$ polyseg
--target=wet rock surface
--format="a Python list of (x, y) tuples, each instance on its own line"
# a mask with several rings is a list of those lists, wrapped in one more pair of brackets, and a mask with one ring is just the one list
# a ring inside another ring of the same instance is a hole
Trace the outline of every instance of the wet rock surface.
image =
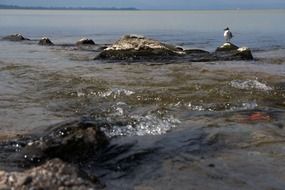
[(131, 60), (154, 59), (167, 59), (170, 57), (180, 56), (186, 53), (180, 50), (182, 49), (177, 48), (174, 46), (162, 43), (156, 40), (145, 38), (144, 36), (132, 35), (128, 35), (124, 36), (112, 45), (103, 50), (96, 58), (97, 59), (121, 60)]
[(215, 53), (211, 53), (204, 50), (198, 49), (189, 49), (183, 50), (183, 48), (177, 47), (171, 45), (165, 44), (156, 40), (145, 38), (144, 36), (132, 35), (126, 35), (113, 44), (102, 51), (95, 59), (112, 60), (127, 60), (131, 61), (144, 60), (186, 60), (196, 62), (202, 62), (224, 60), (252, 60), (253, 57), (249, 48), (241, 48), (231, 43), (226, 43), (216, 49)]
[(225, 43), (220, 46), (216, 49), (216, 52), (221, 52), (234, 51), (239, 49), (240, 48), (232, 43), (228, 42), (226, 43)]
[(96, 154), (96, 150), (97, 151), (108, 143), (107, 137), (105, 135), (97, 126), (87, 121), (73, 121), (65, 123), (54, 126), (44, 135), (29, 141), (23, 148), (20, 152), (16, 157), (23, 157), (25, 160), (25, 165), (42, 163), (44, 161), (48, 159), (55, 158), (60, 158), (66, 161), (75, 161), (83, 159), (91, 154)]
[(78, 41), (76, 43), (77, 46), (91, 45), (95, 45), (95, 42), (91, 39), (83, 38)]
[(52, 159), (41, 165), (37, 167), (21, 172), (10, 172), (0, 171), (0, 189), (15, 189), (19, 190), (38, 189), (45, 189), (49, 190), (60, 189), (64, 190), (73, 189), (75, 190), (80, 189), (98, 189), (97, 186), (100, 186), (97, 179), (93, 178), (92, 181), (89, 179), (85, 179), (80, 175), (80, 171), (77, 168), (58, 159)]
[(3, 40), (16, 41), (20, 41), (29, 40), (29, 39), (24, 37), (23, 35), (19, 34), (11, 34), (13, 35), (9, 35), (2, 38)]
[(250, 49), (246, 47), (241, 47), (241, 48), (231, 43), (224, 43), (224, 44), (217, 48), (214, 54), (217, 58), (219, 60), (253, 60), (253, 56)]
[(49, 38), (45, 37), (43, 37), (43, 39), (42, 37), (38, 43), (39, 45), (48, 46), (53, 46), (54, 44)]

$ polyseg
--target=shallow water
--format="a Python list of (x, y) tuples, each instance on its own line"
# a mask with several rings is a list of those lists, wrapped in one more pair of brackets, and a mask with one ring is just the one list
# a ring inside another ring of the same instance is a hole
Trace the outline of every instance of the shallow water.
[[(221, 33), (225, 25), (230, 26), (235, 33), (234, 43), (248, 46), (253, 49), (254, 61), (236, 61), (199, 63), (183, 62), (165, 62), (113, 63), (92, 60), (99, 53), (94, 50), (84, 50), (71, 46), (40, 47), (34, 42), (14, 42), (0, 41), (0, 135), (2, 139), (12, 138), (19, 134), (39, 133), (57, 123), (87, 117), (96, 122), (110, 123), (102, 127), (104, 131), (112, 140), (110, 145), (96, 162), (92, 159), (80, 164), (85, 171), (98, 175), (106, 184), (108, 189), (176, 189), (187, 189), (191, 187), (201, 189), (266, 189), (270, 188), (281, 189), (284, 185), (284, 158), (285, 88), (285, 39), (277, 36), (285, 32), (285, 26), (276, 27), (285, 17), (284, 11), (208, 11), (156, 12), (152, 11), (124, 12), (92, 11), (44, 11), (0, 10), (0, 37), (17, 31), (32, 39), (37, 39), (43, 35), (47, 35), (57, 44), (71, 44), (82, 37), (90, 37), (100, 44), (109, 44), (123, 34), (130, 33), (138, 33), (187, 48), (196, 47), (212, 50), (222, 42)], [(7, 164), (5, 158), (8, 150), (2, 149), (0, 167), (10, 170), (18, 169), (13, 165)], [(108, 155), (113, 155), (112, 159), (108, 159)]]

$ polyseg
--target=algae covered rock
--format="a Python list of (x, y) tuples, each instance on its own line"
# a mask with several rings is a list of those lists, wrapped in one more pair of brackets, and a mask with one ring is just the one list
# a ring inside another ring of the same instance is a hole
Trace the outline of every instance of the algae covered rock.
[(253, 57), (252, 53), (250, 49), (246, 47), (242, 47), (238, 49), (237, 50), (236, 56), (239, 56), (243, 59), (248, 60), (252, 60), (253, 58)]
[(29, 40), (29, 39), (24, 37), (23, 35), (19, 34), (13, 34), (11, 35), (10, 35), (3, 37), (3, 40), (14, 41), (20, 41)]
[(54, 45), (52, 41), (48, 38), (46, 37), (42, 37), (44, 38), (41, 38), (38, 44), (41, 45), (46, 46), (50, 46)]
[(186, 54), (180, 49), (175, 47), (175, 46), (162, 43), (156, 40), (150, 39), (143, 36), (135, 35), (127, 35), (125, 36), (124, 36), (113, 44), (102, 51), (95, 59), (99, 59), (122, 60), (129, 60), (152, 59), (167, 59), (170, 57), (180, 56)]
[(253, 57), (252, 53), (250, 49), (246, 47), (239, 47), (231, 43), (228, 42), (223, 44), (217, 48), (214, 54), (217, 58), (219, 60), (252, 60), (253, 58)]

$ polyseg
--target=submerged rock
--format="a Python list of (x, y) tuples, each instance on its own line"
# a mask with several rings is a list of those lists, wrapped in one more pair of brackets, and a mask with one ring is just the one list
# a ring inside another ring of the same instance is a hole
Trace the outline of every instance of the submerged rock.
[(21, 158), (22, 157), (26, 159), (27, 164), (36, 164), (41, 163), (47, 159), (54, 158), (60, 158), (66, 161), (74, 161), (78, 159), (83, 160), (88, 157), (89, 154), (96, 154), (97, 150), (108, 143), (107, 137), (105, 135), (100, 129), (100, 128), (91, 123), (74, 121), (74, 122), (65, 123), (55, 127), (45, 135), (42, 136), (30, 141), (23, 149), (19, 154)]
[(122, 60), (129, 60), (152, 59), (167, 59), (170, 57), (180, 56), (186, 54), (182, 50), (172, 45), (165, 44), (160, 42), (156, 40), (150, 39), (143, 36), (135, 35), (127, 35), (125, 36), (124, 36), (112, 45), (103, 50), (95, 59), (99, 59)]
[(19, 41), (28, 40), (30, 39), (24, 37), (23, 35), (19, 34), (13, 34), (5, 37), (3, 37), (3, 40), (15, 41)]
[(49, 190), (58, 189), (94, 189), (96, 184), (99, 181), (94, 177), (91, 182), (89, 179), (85, 179), (79, 175), (80, 173), (78, 169), (58, 159), (53, 159), (40, 166), (27, 170), (23, 172), (10, 172), (0, 171), (0, 189), (17, 189), (21, 190), (32, 189), (45, 189)]
[(240, 48), (237, 46), (231, 43), (227, 42), (228, 43), (225, 43), (216, 49), (215, 53), (214, 54), (217, 58), (219, 60), (252, 60), (253, 58), (253, 56), (250, 49), (246, 47), (242, 47)]
[(44, 38), (41, 38), (38, 44), (41, 45), (46, 46), (50, 46), (54, 45), (52, 41), (48, 38), (46, 37), (42, 37)]
[(76, 43), (77, 46), (86, 45), (95, 45), (95, 42), (91, 39), (83, 38), (78, 41)]

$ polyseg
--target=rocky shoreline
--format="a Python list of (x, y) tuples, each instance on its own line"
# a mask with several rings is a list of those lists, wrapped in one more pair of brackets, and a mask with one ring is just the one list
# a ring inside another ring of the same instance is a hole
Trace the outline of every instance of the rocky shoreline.
[[(111, 137), (107, 136), (110, 126), (137, 127), (131, 125), (139, 122), (135, 118), (121, 117), (109, 120), (105, 116), (99, 117), (86, 117), (49, 126), (38, 133), (21, 135), (5, 136), (0, 140), (0, 189), (128, 189), (144, 190), (159, 189), (251, 189), (261, 187), (273, 188), (277, 189), (283, 185), (282, 178), (284, 171), (278, 169), (283, 163), (284, 126), (283, 122), (284, 110), (258, 110), (251, 107), (249, 111), (208, 111), (201, 114), (191, 113), (184, 116), (194, 121), (182, 125), (191, 127), (175, 129), (164, 135), (153, 136), (138, 136)], [(108, 46), (96, 43), (90, 39), (82, 39), (70, 46), (77, 50), (86, 50), (90, 51), (95, 60), (104, 60), (108, 62), (121, 62), (160, 61), (164, 64), (172, 61), (203, 62), (235, 60), (252, 60), (253, 56), (250, 49), (226, 43), (217, 48), (213, 53), (200, 49), (186, 49), (137, 35), (127, 35)], [(15, 34), (16, 41), (26, 41), (35, 45), (42, 45), (44, 51), (55, 46), (65, 46), (53, 42), (48, 38), (43, 38), (39, 40), (30, 40)], [(206, 68), (199, 68), (199, 72), (187, 74), (197, 80), (198, 75), (204, 77), (201, 73), (212, 73)], [(254, 84), (243, 83), (235, 80), (233, 86), (248, 85), (249, 90)], [(198, 121), (203, 114), (208, 118), (200, 125)], [(74, 91), (76, 99), (85, 95), (79, 91)], [(263, 183), (265, 177), (272, 177), (274, 182), (267, 181)], [(176, 105), (170, 108), (163, 106), (162, 110), (177, 109)], [(93, 87), (97, 84), (91, 80), (87, 87)], [(249, 99), (255, 99), (263, 92), (257, 91), (256, 95)], [(184, 83), (185, 75), (176, 83)], [(147, 70), (141, 72), (148, 72), (154, 68), (148, 66)], [(96, 101), (89, 110), (96, 109)], [(58, 89), (63, 89), (59, 84), (53, 84)], [(172, 91), (163, 91), (166, 97)], [(70, 89), (74, 90), (74, 84), (70, 82)], [(57, 80), (65, 82), (64, 78), (57, 77)], [(39, 84), (45, 89), (51, 86)], [(218, 77), (220, 73), (207, 80)], [(209, 91), (203, 91), (198, 96), (204, 94)], [(231, 93), (234, 97), (241, 94)], [(105, 98), (104, 103), (112, 99)], [(118, 104), (122, 105), (122, 101), (118, 100)], [(174, 104), (181, 107), (180, 102)], [(279, 94), (284, 89), (280, 87)], [(279, 103), (281, 109), (285, 106)], [(12, 36), (4, 40), (11, 40)], [(129, 69), (125, 74), (129, 76)], [(280, 94), (275, 101), (279, 101)], [(150, 106), (156, 102), (149, 102)], [(95, 50), (98, 55), (95, 58)], [(224, 77), (218, 80), (224, 81)], [(49, 83), (55, 83), (52, 79)], [(52, 95), (57, 91), (51, 91)], [(267, 92), (269, 98), (271, 92)], [(59, 107), (55, 111), (63, 109)], [(211, 83), (209, 89), (213, 88)], [(200, 108), (195, 106), (194, 110)], [(179, 71), (177, 75), (182, 75)], [(260, 172), (260, 176), (255, 174)], [(78, 86), (82, 85), (79, 81)], [(85, 103), (89, 105), (90, 101)]]
[[(99, 54), (93, 60), (120, 61), (136, 62), (139, 61), (160, 61), (164, 62), (173, 61), (206, 62), (217, 61), (249, 60), (253, 60), (254, 58), (251, 51), (248, 47), (239, 47), (234, 44), (227, 42), (219, 46), (214, 52), (210, 52), (200, 49), (184, 49), (171, 44), (166, 44), (154, 39), (147, 38), (143, 36), (137, 35), (125, 35), (118, 40), (114, 43), (106, 47), (106, 45), (98, 45), (91, 39), (83, 38), (78, 41), (73, 45), (83, 50), (93, 46), (98, 46), (96, 50)], [(17, 41), (29, 41), (30, 39), (25, 37), (20, 34), (13, 34), (2, 38), (2, 40)], [(55, 45), (48, 37), (42, 37), (38, 42), (39, 45), (46, 46), (53, 46)]]

